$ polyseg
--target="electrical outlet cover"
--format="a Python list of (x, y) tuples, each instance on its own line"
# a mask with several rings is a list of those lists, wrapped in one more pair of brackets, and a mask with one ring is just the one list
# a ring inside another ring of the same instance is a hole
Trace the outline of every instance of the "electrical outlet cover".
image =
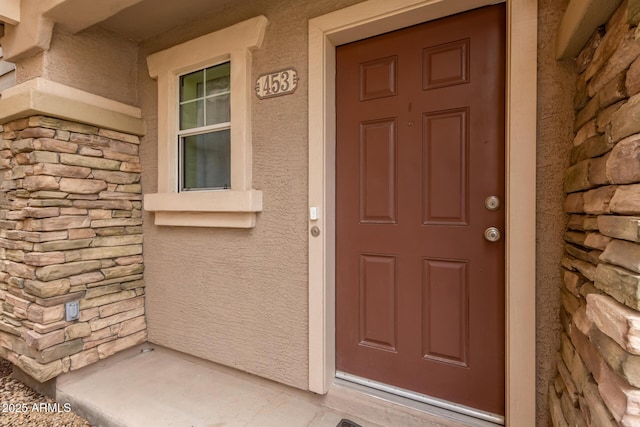
[(67, 302), (65, 305), (65, 318), (66, 322), (76, 320), (79, 318), (79, 301), (73, 301), (71, 302)]

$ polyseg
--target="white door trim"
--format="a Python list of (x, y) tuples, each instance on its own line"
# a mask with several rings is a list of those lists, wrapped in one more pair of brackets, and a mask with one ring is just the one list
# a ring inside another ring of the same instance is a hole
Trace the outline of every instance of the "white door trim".
[[(317, 226), (321, 233), (316, 237), (309, 236), (309, 391), (325, 394), (335, 378), (335, 46), (494, 3), (496, 0), (369, 0), (364, 2), (311, 19), (309, 26), (309, 207), (317, 207), (318, 219), (309, 221), (309, 228)], [(535, 214), (537, 22), (537, 0), (507, 0), (506, 147), (506, 226), (505, 239), (506, 263), (505, 288), (506, 390), (506, 425), (535, 426)]]

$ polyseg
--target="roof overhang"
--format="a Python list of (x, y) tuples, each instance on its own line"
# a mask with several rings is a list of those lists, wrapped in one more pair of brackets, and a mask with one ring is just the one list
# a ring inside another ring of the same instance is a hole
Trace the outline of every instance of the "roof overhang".
[(235, 0), (51, 0), (0, 0), (0, 29), (4, 23), (4, 34), (0, 40), (6, 61), (15, 62), (49, 49), (54, 27), (68, 34), (75, 34), (97, 24), (129, 40), (142, 41), (167, 31), (175, 27), (218, 12), (230, 5), (234, 4)]
[[(564, 14), (558, 29), (556, 37), (556, 59), (562, 59), (573, 58), (577, 55), (596, 29), (607, 22), (619, 5), (622, 0), (571, 0)], [(629, 0), (629, 7), (639, 2), (635, 0)]]

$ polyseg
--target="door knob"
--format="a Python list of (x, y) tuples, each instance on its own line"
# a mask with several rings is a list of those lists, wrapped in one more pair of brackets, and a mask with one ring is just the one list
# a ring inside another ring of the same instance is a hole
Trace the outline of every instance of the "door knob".
[(484, 235), (485, 239), (490, 242), (497, 242), (501, 237), (500, 231), (495, 227), (490, 227), (485, 230)]

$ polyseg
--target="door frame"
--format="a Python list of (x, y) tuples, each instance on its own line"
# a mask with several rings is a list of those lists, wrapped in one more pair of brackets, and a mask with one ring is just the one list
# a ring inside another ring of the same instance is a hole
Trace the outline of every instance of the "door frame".
[[(344, 44), (498, 2), (494, 0), (368, 0), (309, 20), (308, 120), (309, 130), (309, 208), (315, 208), (317, 220), (309, 217), (309, 228), (318, 227), (321, 233), (315, 238), (310, 233), (308, 244), (309, 264), (309, 390), (321, 394), (328, 392), (335, 376), (335, 83), (335, 46)], [(506, 193), (505, 256), (505, 369), (506, 423), (526, 427), (535, 425), (536, 382), (535, 367), (535, 246), (536, 150), (537, 0), (506, 0), (507, 12), (506, 33), (505, 172)]]

